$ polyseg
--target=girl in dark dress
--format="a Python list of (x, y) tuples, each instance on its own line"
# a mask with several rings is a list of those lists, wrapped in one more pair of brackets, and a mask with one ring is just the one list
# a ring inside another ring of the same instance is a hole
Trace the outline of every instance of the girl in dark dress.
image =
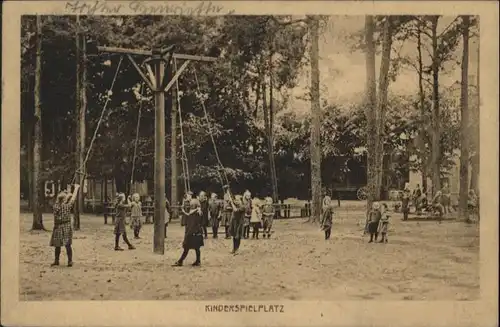
[(201, 212), (201, 220), (202, 218), (201, 224), (205, 240), (206, 239), (208, 238), (208, 234), (207, 229), (209, 221), (209, 205), (207, 196), (205, 192), (201, 191), (199, 195), (200, 206)]
[(197, 199), (192, 199), (190, 202), (190, 209), (188, 213), (187, 211), (185, 222), (185, 232), (183, 244), (183, 252), (180, 258), (173, 266), (182, 266), (183, 262), (186, 258), (190, 249), (194, 249), (196, 253), (196, 261), (191, 265), (196, 266), (201, 266), (201, 253), (200, 248), (204, 246), (204, 242), (202, 232), (202, 214), (200, 206), (200, 201)]
[(403, 219), (405, 222), (408, 218), (408, 216), (410, 208), (410, 191), (405, 189), (403, 192), (402, 199), (402, 207)]
[(213, 238), (218, 238), (218, 230), (221, 217), (221, 205), (217, 199), (217, 194), (213, 193), (212, 192), (209, 202), (209, 215), (210, 225), (212, 226)]
[(244, 235), (244, 222), (245, 208), (242, 202), (241, 196), (236, 196), (234, 201), (231, 202), (233, 209), (233, 215), (231, 221), (230, 232), (233, 239), (233, 250), (231, 253), (236, 255), (239, 249), (241, 243), (241, 239)]
[(221, 225), (224, 226), (225, 230), (225, 238), (228, 239), (230, 238), (230, 229), (231, 221), (233, 213), (232, 198), (231, 192), (229, 188), (230, 187), (226, 185), (223, 187), (224, 193), (222, 210), (221, 221)]
[[(121, 193), (118, 196), (118, 200), (116, 206), (116, 215), (114, 232), (115, 236), (115, 251), (124, 251), (119, 245), (119, 240), (121, 235), (124, 242), (128, 245), (128, 249), (131, 250), (136, 249), (129, 241), (127, 237), (125, 224), (125, 220), (127, 211), (130, 207), (130, 204), (125, 202), (125, 194)], [(130, 203), (130, 197), (129, 200)]]
[(378, 229), (379, 223), (381, 218), (380, 205), (378, 202), (374, 202), (372, 206), (372, 209), (369, 214), (368, 229), (369, 234), (370, 232), (370, 238), (369, 243), (372, 243), (373, 241), (377, 241), (378, 237)]
[(64, 192), (59, 193), (56, 202), (53, 207), (54, 219), (54, 226), (50, 241), (50, 246), (55, 247), (55, 262), (50, 266), (58, 266), (61, 252), (61, 247), (65, 246), (68, 259), (68, 267), (73, 266), (72, 257), (72, 239), (73, 233), (71, 223), (71, 218), (70, 214), (78, 192), (80, 185), (76, 184), (72, 194), (68, 194)]

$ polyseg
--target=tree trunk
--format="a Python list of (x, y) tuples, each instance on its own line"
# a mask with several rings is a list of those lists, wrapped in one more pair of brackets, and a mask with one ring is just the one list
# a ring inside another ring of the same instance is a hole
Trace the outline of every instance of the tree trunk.
[(32, 230), (45, 230), (43, 223), (43, 217), (42, 213), (43, 209), (43, 182), (40, 177), (42, 166), (42, 128), (41, 95), (41, 84), (42, 62), (41, 57), (42, 53), (42, 28), (41, 15), (36, 15), (36, 55), (35, 78), (34, 103), (34, 131), (33, 154), (33, 217)]
[(276, 203), (278, 200), (278, 190), (277, 183), (275, 162), (274, 157), (273, 131), (272, 118), (272, 109), (273, 111), (272, 102), (273, 91), (272, 88), (272, 62), (270, 59), (270, 81), (269, 92), (270, 94), (269, 105), (268, 107), (266, 88), (266, 83), (264, 80), (262, 83), (262, 87), (263, 111), (265, 128), (267, 136), (268, 148), (268, 152), (270, 171), (272, 190), (273, 201)]
[(390, 16), (386, 16), (384, 24), (382, 46), (382, 54), (379, 78), (379, 93), (377, 107), (377, 113), (376, 148), (375, 152), (376, 158), (375, 168), (376, 174), (376, 186), (375, 195), (377, 199), (381, 199), (382, 189), (383, 191), (384, 159), (385, 121), (389, 82), (389, 77), (390, 59), (392, 44), (392, 24)]
[(374, 29), (375, 29), (373, 16), (365, 16), (365, 28), (366, 74), (366, 89), (367, 95), (365, 109), (365, 113), (367, 124), (367, 140), (366, 138), (367, 149), (367, 215), (373, 202), (376, 198), (376, 183), (374, 167), (375, 169), (375, 150), (376, 142), (375, 137), (369, 137), (369, 135), (376, 135), (376, 98), (377, 100), (376, 87), (375, 58)]
[(310, 16), (310, 25), (311, 47), (310, 51), (311, 69), (311, 88), (310, 92), (311, 98), (311, 112), (312, 116), (311, 139), (311, 179), (312, 201), (312, 212), (311, 221), (315, 222), (320, 220), (321, 210), (321, 150), (320, 137), (321, 115), (320, 98), (319, 81), (320, 77), (319, 66), (319, 22), (317, 18), (313, 16)]
[(438, 40), (437, 29), (439, 16), (431, 16), (432, 44), (432, 73), (433, 83), (432, 87), (433, 91), (432, 96), (432, 155), (431, 153), (432, 162), (431, 166), (432, 172), (432, 195), (434, 196), (441, 187), (440, 160), (441, 160), (440, 137), (440, 119), (439, 96), (439, 65), (440, 67), (438, 48)]
[(425, 105), (425, 95), (423, 83), (423, 69), (422, 46), (422, 24), (420, 23), (418, 27), (417, 42), (418, 64), (418, 77), (419, 91), (420, 113), (420, 122), (421, 124), (419, 134), (419, 141), (421, 166), (422, 182), (421, 180), (422, 190), (427, 190), (427, 160), (426, 137), (427, 115)]
[[(279, 194), (277, 174), (274, 152), (274, 96), (273, 98), (274, 85), (273, 80), (274, 82), (273, 69), (271, 65), (270, 78), (270, 90), (269, 113), (269, 120), (270, 124), (269, 128), (270, 146), (270, 151), (272, 155), (270, 158), (271, 159), (273, 179), (273, 198), (274, 202), (277, 202), (279, 198)], [(270, 57), (271, 64), (272, 64), (272, 54)]]
[(26, 124), (27, 130), (27, 162), (28, 184), (28, 194), (27, 198), (28, 202), (28, 209), (33, 211), (33, 194), (34, 190), (33, 183), (33, 150), (34, 152), (33, 143), (33, 123), (31, 118), (30, 121)]
[[(479, 197), (479, 183), (480, 161), (480, 135), (479, 129), (480, 109), (481, 105), (480, 92), (480, 45), (478, 44), (477, 53), (478, 60), (477, 61), (476, 86), (477, 107), (474, 108), (473, 116), (474, 122), (473, 127), (471, 133), (474, 146), (474, 155), (472, 159), (471, 166), (471, 176), (470, 189), (473, 189)], [(480, 25), (478, 22), (478, 31)], [(479, 43), (479, 36), (478, 38), (478, 43)]]
[(469, 32), (470, 16), (462, 16), (463, 32), (463, 50), (461, 68), (461, 95), (460, 99), (461, 111), (461, 120), (460, 133), (461, 139), (460, 162), (460, 178), (459, 211), (459, 216), (461, 219), (468, 220), (468, 212), (467, 208), (469, 185), (469, 139), (470, 135), (469, 124), (468, 95), (468, 73), (469, 51)]

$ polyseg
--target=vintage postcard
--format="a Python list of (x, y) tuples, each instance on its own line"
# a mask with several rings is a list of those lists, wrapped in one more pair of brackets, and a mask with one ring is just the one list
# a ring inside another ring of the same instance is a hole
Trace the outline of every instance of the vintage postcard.
[(7, 326), (496, 326), (498, 319), (498, 2), (479, 1), (8, 1), (3, 3), (2, 38), (2, 129), (1, 324)]

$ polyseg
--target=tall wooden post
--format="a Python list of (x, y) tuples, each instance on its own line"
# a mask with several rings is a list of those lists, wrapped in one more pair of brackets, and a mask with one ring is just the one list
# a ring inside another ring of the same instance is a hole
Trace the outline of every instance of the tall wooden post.
[[(83, 172), (86, 172), (85, 161), (86, 120), (87, 99), (86, 94), (87, 83), (86, 82), (87, 66), (86, 43), (84, 35), (80, 38), (81, 44), (81, 58), (80, 67), (81, 71), (80, 93), (76, 95), (79, 96), (78, 132), (78, 166)], [(83, 188), (85, 175), (79, 173), (79, 183), (82, 187), (81, 190), (78, 194), (78, 220), (75, 215), (74, 226), (76, 231), (80, 229), (80, 213), (83, 213), (84, 207), (84, 190)]]
[(163, 87), (164, 73), (165, 64), (161, 59), (161, 55), (154, 55), (153, 58), (156, 82), (154, 93), (155, 103), (155, 154), (154, 173), (155, 177), (154, 192), (154, 253), (160, 254), (164, 254), (164, 244), (165, 204), (165, 95)]
[[(178, 212), (175, 206), (178, 204), (178, 172), (177, 149), (177, 118), (178, 105), (174, 91), (172, 93), (172, 105), (170, 113), (171, 117), (171, 155), (170, 159), (171, 163), (171, 199), (170, 203), (173, 208), (173, 216), (177, 218)], [(170, 80), (171, 76), (168, 76), (168, 80)]]

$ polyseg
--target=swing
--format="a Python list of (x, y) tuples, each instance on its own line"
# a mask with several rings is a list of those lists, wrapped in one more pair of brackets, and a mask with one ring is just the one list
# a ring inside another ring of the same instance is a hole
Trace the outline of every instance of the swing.
[[(198, 79), (197, 75), (196, 70), (193, 70), (196, 84), (197, 88), (197, 94), (204, 113), (204, 117), (208, 126), (208, 131), (212, 144), (218, 165), (217, 171), (219, 176), (219, 179), (222, 185), (229, 185), (229, 180), (226, 174), (224, 166), (223, 166), (219, 155), (214, 137), (212, 131), (212, 129), (205, 104), (205, 100), (202, 96), (201, 90)], [(178, 113), (180, 121), (180, 126), (181, 146), (182, 166), (184, 177), (185, 190), (190, 191), (190, 180), (187, 156), (185, 149), (185, 146), (183, 130), (182, 114), (179, 91), (179, 87), (178, 80), (176, 80), (177, 98), (178, 109)], [(177, 72), (177, 65), (175, 57), (174, 60), (174, 68)]]
[(130, 183), (130, 193), (135, 192), (135, 189), (133, 189), (134, 177), (135, 166), (135, 162), (137, 157), (137, 151), (139, 135), (140, 127), (143, 99), (144, 83), (145, 82), (141, 83), (140, 92), (139, 106), (138, 113), (138, 118), (136, 128), (136, 132), (134, 145), (134, 149), (132, 163), (132, 167)]
[(106, 100), (104, 105), (102, 111), (92, 138), (90, 143), (84, 160), (81, 166), (76, 170), (71, 182), (72, 186), (76, 181), (77, 175), (81, 175), (84, 179), (86, 174), (84, 170), (85, 165), (89, 159), (93, 144), (97, 136), (98, 131), (104, 117), (105, 112), (109, 102), (111, 98), (113, 88), (117, 78), (121, 64), (123, 60), (123, 56), (120, 56), (120, 60), (119, 62), (113, 79), (109, 91), (108, 89)]
[[(184, 187), (185, 191), (187, 192), (191, 191), (190, 186), (190, 182), (189, 169), (187, 155), (185, 150), (185, 146), (183, 130), (183, 125), (181, 105), (178, 79), (176, 79), (176, 92), (178, 112), (180, 128), (181, 144), (181, 161), (183, 173)], [(174, 68), (177, 72), (177, 61), (174, 57)]]

